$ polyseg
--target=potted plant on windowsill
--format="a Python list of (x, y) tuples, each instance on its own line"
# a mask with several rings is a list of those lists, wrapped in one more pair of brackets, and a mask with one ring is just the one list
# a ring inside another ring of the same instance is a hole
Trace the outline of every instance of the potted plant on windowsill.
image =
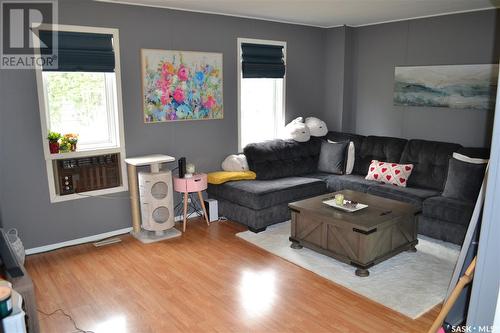
[(59, 141), (61, 137), (61, 134), (56, 132), (49, 131), (47, 138), (49, 142), (49, 150), (51, 154), (55, 154), (59, 153), (59, 147), (60, 149)]
[(77, 147), (78, 138), (79, 138), (78, 134), (70, 133), (66, 134), (64, 134), (61, 141), (62, 141), (62, 146), (64, 146), (64, 150), (68, 151), (72, 151), (72, 152), (76, 151)]

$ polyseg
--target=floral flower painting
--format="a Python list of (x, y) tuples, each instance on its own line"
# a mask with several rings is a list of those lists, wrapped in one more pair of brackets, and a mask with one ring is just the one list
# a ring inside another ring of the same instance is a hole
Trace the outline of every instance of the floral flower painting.
[(144, 121), (148, 123), (173, 121), (223, 119), (223, 97), (222, 54), (216, 53), (195, 52), (142, 49), (142, 66)]

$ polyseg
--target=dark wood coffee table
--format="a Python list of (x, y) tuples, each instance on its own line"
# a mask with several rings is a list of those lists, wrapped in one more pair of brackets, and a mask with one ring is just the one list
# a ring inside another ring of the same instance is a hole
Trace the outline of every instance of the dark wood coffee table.
[[(368, 194), (349, 190), (345, 190), (323, 195), (288, 204), (292, 214), (291, 233), (290, 239), (292, 248), (299, 249), (304, 246), (311, 249), (356, 267), (356, 275), (364, 277), (369, 275), (368, 269), (374, 265), (406, 250), (416, 251), (415, 246), (418, 242), (416, 216), (419, 210), (413, 205)], [(324, 204), (324, 200), (331, 198), (338, 193), (344, 194), (345, 199), (352, 200), (368, 205), (367, 208), (351, 213), (342, 211)]]

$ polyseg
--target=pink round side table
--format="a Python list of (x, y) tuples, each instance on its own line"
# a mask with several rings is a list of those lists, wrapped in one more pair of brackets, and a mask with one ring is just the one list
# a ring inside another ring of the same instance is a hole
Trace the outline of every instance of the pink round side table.
[(187, 214), (188, 200), (188, 196), (192, 193), (197, 192), (199, 198), (200, 204), (203, 210), (204, 217), (208, 226), (209, 223), (207, 214), (203, 199), (202, 192), (207, 189), (207, 174), (201, 173), (199, 174), (195, 174), (190, 178), (184, 178), (174, 177), (173, 181), (174, 183), (174, 189), (176, 192), (183, 193), (183, 232), (187, 231), (186, 230)]

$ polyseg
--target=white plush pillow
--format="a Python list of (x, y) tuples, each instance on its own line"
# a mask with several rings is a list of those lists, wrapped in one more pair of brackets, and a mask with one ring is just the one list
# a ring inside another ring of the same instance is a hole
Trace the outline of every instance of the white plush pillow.
[(308, 117), (305, 119), (305, 123), (309, 130), (311, 136), (319, 137), (323, 137), (324, 136), (328, 133), (328, 129), (326, 123), (323, 121), (315, 117)]
[(246, 157), (244, 154), (240, 154), (236, 155), (230, 155), (223, 161), (221, 166), (224, 171), (247, 171), (250, 169), (249, 168)]
[[(355, 161), (355, 149), (354, 142), (351, 141), (349, 144), (347, 155), (346, 168), (346, 170), (345, 174), (350, 174), (352, 173)], [(333, 143), (339, 143), (329, 140), (328, 141), (328, 142)]]
[(292, 139), (299, 142), (305, 142), (309, 141), (311, 135), (309, 129), (303, 121), (303, 117), (298, 117), (285, 126), (285, 134), (286, 132), (285, 138), (290, 139)]

